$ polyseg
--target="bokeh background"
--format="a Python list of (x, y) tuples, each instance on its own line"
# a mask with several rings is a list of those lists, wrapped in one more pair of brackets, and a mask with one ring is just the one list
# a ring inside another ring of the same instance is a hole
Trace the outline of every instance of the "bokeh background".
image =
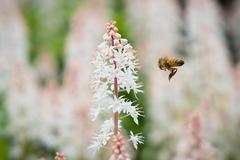
[[(127, 95), (130, 99), (138, 101), (145, 113), (137, 127), (128, 117), (123, 120), (123, 128), (129, 131), (142, 132), (145, 137), (145, 143), (136, 151), (129, 149), (133, 159), (140, 160), (201, 160), (228, 160), (240, 160), (240, 0), (78, 0), (0, 0), (0, 160), (16, 160), (53, 159), (56, 151), (64, 152), (68, 160), (101, 160), (110, 158), (111, 151), (103, 149), (95, 155), (87, 149), (92, 137), (101, 122), (90, 122), (89, 113), (91, 105), (91, 97), (89, 89), (89, 80), (91, 72), (91, 60), (98, 44), (102, 41), (102, 36), (105, 31), (105, 23), (110, 20), (115, 20), (122, 36), (128, 39), (137, 51), (137, 55), (141, 63), (140, 78), (144, 85), (144, 94), (140, 94), (137, 99), (132, 95)], [(168, 78), (168, 73), (159, 70), (157, 64), (159, 57), (165, 55), (179, 58), (185, 60), (185, 65), (179, 69), (177, 73), (169, 83)]]

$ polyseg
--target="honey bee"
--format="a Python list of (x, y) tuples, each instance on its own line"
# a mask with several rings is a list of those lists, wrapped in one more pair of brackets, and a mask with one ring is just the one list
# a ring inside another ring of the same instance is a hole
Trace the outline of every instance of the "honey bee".
[(177, 71), (177, 67), (182, 66), (184, 63), (184, 61), (180, 59), (173, 58), (167, 57), (162, 57), (164, 58), (160, 58), (158, 62), (158, 65), (160, 69), (165, 71), (168, 70), (170, 71), (169, 78), (168, 76), (169, 82), (171, 78), (175, 75)]

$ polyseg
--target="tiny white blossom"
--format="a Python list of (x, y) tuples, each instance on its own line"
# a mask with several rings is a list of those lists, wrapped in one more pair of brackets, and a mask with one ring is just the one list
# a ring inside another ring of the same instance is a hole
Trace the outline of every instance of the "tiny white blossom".
[(136, 124), (138, 125), (138, 116), (140, 116), (140, 114), (136, 107), (132, 106), (130, 106), (127, 111), (133, 119)]
[[(99, 131), (107, 133), (112, 133), (114, 128), (114, 123), (112, 122), (114, 122), (112, 118), (108, 119), (110, 120), (105, 120), (101, 126), (101, 130)], [(121, 127), (121, 121), (119, 119), (118, 125), (120, 129)]]
[(132, 131), (130, 131), (130, 135), (131, 133), (130, 138), (129, 140), (132, 141), (134, 148), (137, 149), (137, 145), (139, 144), (143, 144), (143, 138), (145, 137), (141, 136), (140, 137), (140, 133), (135, 135), (134, 135)]
[(138, 125), (138, 117), (141, 116), (140, 112), (137, 106), (134, 106), (132, 102), (130, 101), (123, 101), (122, 104), (122, 112), (128, 114), (133, 118), (134, 122)]
[(93, 138), (92, 145), (91, 144), (88, 148), (93, 150), (94, 151), (98, 151), (100, 148), (101, 147), (107, 144), (108, 140), (110, 139), (113, 134), (113, 132), (102, 132), (100, 133), (96, 136)]
[(113, 113), (116, 112), (121, 112), (122, 110), (122, 99), (121, 98), (117, 98), (115, 97), (113, 102), (110, 106), (109, 104), (109, 109), (112, 109)]

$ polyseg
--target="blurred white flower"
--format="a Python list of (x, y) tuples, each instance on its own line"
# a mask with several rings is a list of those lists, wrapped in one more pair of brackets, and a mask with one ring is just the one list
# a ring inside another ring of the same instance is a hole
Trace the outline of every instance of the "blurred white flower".
[[(26, 53), (26, 46), (21, 44), (26, 42), (25, 36), (21, 37), (24, 32), (22, 26), (22, 22), (10, 4), (16, 2), (4, 0), (0, 6), (0, 17), (2, 16), (2, 11), (4, 12), (3, 16), (10, 15), (17, 17), (6, 17), (7, 24), (1, 23), (1, 17), (0, 20), (0, 42), (3, 37), (9, 45), (4, 45), (8, 48), (6, 52), (7, 56), (0, 56), (0, 61), (4, 61), (9, 64), (0, 63), (11, 69), (11, 76), (8, 82), (10, 87), (6, 100), (7, 110), (9, 114), (9, 125), (8, 129), (12, 135), (16, 136), (16, 142), (20, 145), (24, 142), (34, 140), (40, 141), (40, 143), (48, 148), (58, 148), (66, 154), (70, 159), (77, 159), (80, 157), (86, 159), (99, 159), (90, 153), (86, 146), (90, 141), (95, 127), (88, 117), (89, 113), (90, 103), (89, 78), (91, 67), (90, 61), (91, 57), (91, 53), (98, 42), (97, 35), (104, 31), (102, 27), (95, 28), (96, 25), (104, 26), (104, 22), (102, 14), (104, 9), (99, 6), (92, 5), (81, 7), (81, 11), (77, 11), (71, 26), (70, 32), (67, 38), (65, 50), (66, 50), (66, 68), (65, 68), (63, 85), (61, 86), (51, 77), (47, 83), (46, 87), (39, 86), (35, 79), (35, 73), (27, 63), (26, 55), (21, 53)], [(47, 69), (41, 62), (40, 71), (46, 73)], [(2, 26), (6, 27), (6, 35), (2, 33)], [(110, 130), (111, 126), (105, 124), (105, 130)], [(55, 70), (52, 70), (47, 74), (51, 76)], [(12, 53), (19, 55), (11, 58)], [(5, 8), (10, 10), (3, 9), (6, 3), (9, 6)], [(5, 14), (13, 10), (14, 14)], [(18, 19), (12, 24), (12, 22), (14, 18)], [(5, 60), (10, 56), (11, 61)], [(5, 43), (0, 43), (0, 50), (2, 51), (1, 45)], [(7, 42), (8, 39), (13, 42)], [(15, 46), (15, 40), (18, 41)], [(54, 2), (50, 4), (55, 5)], [(50, 57), (44, 57), (47, 59)], [(10, 28), (11, 32), (8, 31)], [(0, 68), (0, 70), (5, 68)]]
[[(10, 86), (8, 87), (10, 87), (8, 91), (6, 101), (7, 109), (9, 116), (9, 124), (8, 128), (11, 134), (12, 134), (16, 136), (16, 138), (19, 142), (23, 142), (30, 139), (34, 139), (39, 136), (38, 135), (38, 128), (35, 126), (38, 125), (39, 127), (39, 108), (34, 106), (40, 103), (38, 88), (32, 71), (27, 64), (17, 64), (19, 65), (14, 65), (14, 67), (11, 78), (9, 82)], [(19, 132), (22, 134), (19, 134), (15, 135), (15, 133), (17, 133)], [(16, 75), (18, 75), (17, 77), (16, 79)]]
[(15, 69), (14, 67), (18, 64), (26, 64), (27, 62), (28, 43), (27, 40), (26, 27), (24, 23), (24, 21), (18, 8), (17, 2), (15, 1), (2, 0), (1, 2), (0, 9), (0, 94), (1, 94), (9, 89), (9, 82), (11, 78), (11, 74)]
[(204, 133), (202, 120), (199, 114), (200, 113), (193, 113), (190, 118), (188, 124), (187, 129), (183, 130), (183, 133), (185, 133), (179, 143), (177, 149), (177, 154), (175, 158), (177, 160), (187, 160), (185, 159), (197, 160), (201, 159), (204, 160), (213, 159), (217, 159), (216, 151), (213, 147), (205, 138), (205, 134)]
[[(233, 89), (234, 91), (232, 72), (228, 55), (229, 55), (227, 46), (224, 38), (224, 34), (222, 26), (222, 20), (220, 16), (220, 9), (216, 1), (202, 0), (201, 1), (195, 0), (188, 0), (186, 8), (186, 20), (188, 36), (185, 38), (190, 42), (186, 47), (189, 57), (184, 70), (183, 71), (183, 77), (182, 82), (183, 84), (182, 89), (185, 94), (185, 99), (194, 99), (194, 101), (186, 101), (184, 106), (197, 106), (203, 108), (208, 115), (203, 121), (211, 132), (206, 135), (210, 138), (214, 138), (222, 124), (222, 114), (228, 113), (228, 108), (233, 105), (234, 94)], [(210, 106), (208, 107), (202, 107), (202, 103), (207, 103), (203, 106)]]

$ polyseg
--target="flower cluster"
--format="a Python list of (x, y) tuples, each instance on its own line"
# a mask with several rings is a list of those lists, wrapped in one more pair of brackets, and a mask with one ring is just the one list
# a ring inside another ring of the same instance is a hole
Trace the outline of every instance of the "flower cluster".
[[(138, 107), (135, 103), (130, 101), (123, 97), (119, 97), (118, 94), (119, 91), (125, 91), (129, 94), (132, 90), (135, 95), (143, 90), (139, 89), (143, 86), (138, 83), (137, 70), (138, 63), (135, 57), (133, 47), (128, 43), (127, 39), (122, 39), (114, 22), (109, 22), (111, 23), (107, 23), (107, 32), (103, 36), (103, 42), (99, 45), (97, 50), (96, 55), (92, 63), (94, 68), (91, 85), (93, 93), (93, 106), (91, 114), (92, 120), (95, 120), (104, 113), (114, 113), (114, 119), (111, 119), (104, 122), (99, 133), (97, 137), (95, 137), (93, 143), (90, 147), (98, 150), (101, 146), (105, 145), (112, 136), (113, 134), (117, 134), (120, 123), (118, 119), (118, 113), (124, 113), (131, 116), (136, 124), (138, 124), (138, 117), (141, 115)], [(143, 140), (138, 140), (134, 146), (136, 147), (137, 143)]]

